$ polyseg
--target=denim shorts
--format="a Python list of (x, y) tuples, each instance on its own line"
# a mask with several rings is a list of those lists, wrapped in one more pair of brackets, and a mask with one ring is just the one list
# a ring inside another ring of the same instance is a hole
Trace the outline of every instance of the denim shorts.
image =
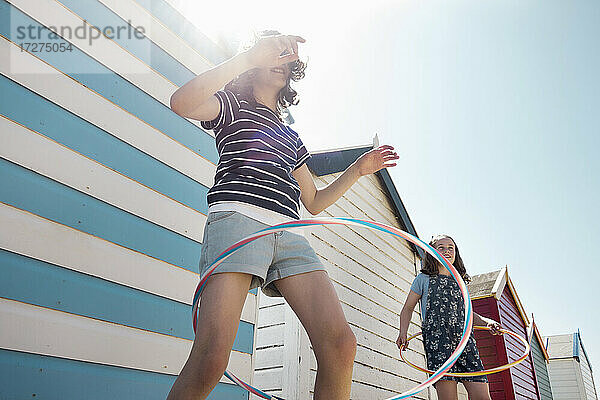
[[(264, 294), (271, 297), (282, 297), (273, 283), (276, 280), (307, 272), (326, 269), (304, 236), (286, 231), (274, 233), (253, 241), (234, 253), (221, 263), (213, 273), (234, 272), (246, 273), (253, 275), (251, 289), (260, 286)], [(205, 226), (200, 261), (200, 275), (204, 272), (224, 250), (241, 239), (269, 226), (235, 211), (219, 211), (209, 213)]]

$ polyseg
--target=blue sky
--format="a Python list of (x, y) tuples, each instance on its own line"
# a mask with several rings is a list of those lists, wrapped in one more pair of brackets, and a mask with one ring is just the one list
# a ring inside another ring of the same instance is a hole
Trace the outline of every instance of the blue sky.
[[(398, 166), (389, 171), (421, 238), (428, 239), (435, 233), (449, 233), (456, 239), (470, 274), (487, 272), (506, 266), (528, 314), (534, 313), (542, 335), (571, 333), (580, 328), (585, 346), (595, 371), (595, 381), (600, 385), (600, 319), (597, 315), (600, 268), (595, 245), (600, 243), (600, 163), (596, 154), (600, 144), (600, 45), (600, 3), (596, 1), (425, 1), (388, 2), (375, 0), (352, 8), (345, 2), (256, 3), (241, 6), (229, 29), (216, 23), (207, 27), (204, 13), (197, 12), (197, 23), (211, 33), (234, 37), (251, 28), (274, 28), (286, 33), (303, 35), (308, 42), (300, 48), (301, 57), (310, 57), (306, 78), (297, 85), (302, 102), (291, 110), (296, 120), (295, 127), (310, 150), (368, 144), (377, 132), (382, 142), (394, 145), (401, 156)], [(211, 12), (222, 12), (217, 4)]]

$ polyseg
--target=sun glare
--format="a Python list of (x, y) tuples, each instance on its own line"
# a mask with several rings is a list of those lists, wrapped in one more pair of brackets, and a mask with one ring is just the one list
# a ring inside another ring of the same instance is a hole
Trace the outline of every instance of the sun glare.
[(201, 32), (217, 43), (227, 43), (231, 46), (236, 46), (251, 36), (253, 32), (269, 29), (277, 30), (285, 34), (294, 34), (306, 37), (312, 35), (325, 38), (329, 36), (338, 40), (335, 30), (340, 20), (348, 21), (354, 20), (358, 23), (362, 14), (361, 7), (347, 7), (346, 2), (336, 1), (326, 2), (314, 0), (306, 0), (295, 3), (290, 2), (286, 3), (270, 1), (244, 1), (238, 0), (224, 1), (167, 0), (188, 19), (197, 26)]
[(282, 3), (255, 2), (241, 1), (207, 1), (171, 0), (176, 7), (209, 38), (218, 43), (226, 43), (236, 51), (239, 43), (244, 41), (251, 36), (253, 32), (268, 29), (275, 29), (288, 33), (290, 17), (286, 10), (289, 6), (282, 7)]

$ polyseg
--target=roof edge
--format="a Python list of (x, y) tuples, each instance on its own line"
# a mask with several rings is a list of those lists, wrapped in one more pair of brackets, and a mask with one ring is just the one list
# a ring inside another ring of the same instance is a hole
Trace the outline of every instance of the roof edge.
[[(375, 173), (383, 183), (383, 186), (395, 207), (404, 230), (418, 238), (418, 234), (402, 201), (391, 177), (387, 169), (383, 169)], [(425, 251), (421, 248), (412, 244), (415, 248), (421, 259), (425, 259)]]
[(315, 152), (311, 151), (311, 157), (308, 159), (307, 164), (310, 170), (317, 176), (328, 175), (344, 171), (347, 168), (363, 154), (373, 148), (371, 145), (365, 145), (363, 146), (357, 146), (340, 149), (324, 150)]
[(345, 147), (335, 148), (316, 150), (312, 150), (310, 151), (311, 155), (327, 154), (328, 153), (338, 152), (350, 150), (361, 149), (371, 149), (374, 147), (371, 145), (357, 145), (353, 146), (349, 146)]
[(506, 285), (508, 276), (507, 268), (505, 265), (500, 271), (492, 288), (491, 293), (495, 298), (499, 300)]
[(545, 346), (543, 338), (539, 332), (536, 322), (532, 314), (532, 328), (542, 350), (544, 357), (545, 358), (548, 363), (549, 361), (549, 355)]
[(592, 366), (582, 341), (581, 336), (579, 329), (578, 329), (576, 333), (578, 340), (578, 342), (581, 346), (581, 348), (585, 357), (591, 372), (593, 372), (592, 370)]
[(524, 307), (509, 276), (507, 271), (507, 284), (512, 295), (514, 299), (520, 314), (527, 328), (530, 324), (529, 318), (526, 315)]
[(491, 294), (485, 294), (487, 295), (482, 295), (474, 297), (471, 297), (472, 302), (473, 300), (477, 300), (486, 298), (495, 297)]

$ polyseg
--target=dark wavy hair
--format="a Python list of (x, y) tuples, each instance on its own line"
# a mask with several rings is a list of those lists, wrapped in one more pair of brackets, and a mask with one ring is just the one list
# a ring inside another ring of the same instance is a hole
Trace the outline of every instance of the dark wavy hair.
[[(297, 92), (290, 85), (291, 81), (298, 81), (305, 77), (306, 62), (297, 60), (289, 64), (290, 70), (290, 74), (287, 80), (286, 86), (279, 91), (277, 105), (277, 114), (281, 117), (283, 110), (292, 105), (296, 105), (299, 101)], [(241, 98), (249, 102), (256, 104), (257, 102), (254, 96), (252, 84), (255, 77), (255, 72), (253, 68), (243, 73), (236, 78), (225, 85), (225, 89), (229, 90), (237, 95)], [(252, 41), (240, 47), (241, 51), (249, 49), (259, 40), (264, 37), (280, 35), (279, 31), (270, 30), (266, 30), (255, 34)]]
[[(454, 243), (455, 251), (455, 259), (453, 265), (460, 274), (465, 282), (471, 282), (471, 277), (467, 273), (457, 245), (453, 238), (448, 235), (441, 235), (434, 236), (428, 244), (435, 248), (435, 243), (440, 240), (446, 238), (450, 239)], [(427, 252), (425, 258), (421, 272), (428, 275), (438, 275), (438, 267), (442, 264)]]

